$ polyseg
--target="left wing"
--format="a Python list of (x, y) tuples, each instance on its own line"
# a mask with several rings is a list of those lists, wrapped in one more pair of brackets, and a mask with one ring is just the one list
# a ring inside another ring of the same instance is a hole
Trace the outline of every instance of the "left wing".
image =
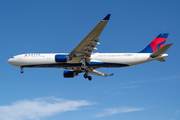
[(112, 76), (114, 74), (107, 75), (109, 74), (105, 74), (95, 70), (90, 70), (88, 73), (100, 76), (107, 77), (108, 76)]
[(99, 40), (98, 38), (106, 25), (109, 20), (110, 16), (110, 14), (108, 14), (103, 20), (99, 22), (93, 30), (81, 41), (77, 47), (76, 45), (76, 47), (72, 52), (71, 51), (69, 55), (73, 57), (71, 61), (68, 62), (75, 63), (80, 63), (80, 60), (85, 59), (86, 62), (89, 63), (90, 63), (90, 59), (89, 59), (94, 49), (96, 49), (95, 47), (98, 43), (99, 45)]

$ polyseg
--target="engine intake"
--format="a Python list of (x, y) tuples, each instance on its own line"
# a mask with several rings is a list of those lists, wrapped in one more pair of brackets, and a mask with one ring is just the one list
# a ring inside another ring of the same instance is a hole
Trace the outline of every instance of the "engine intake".
[(78, 75), (79, 74), (75, 71), (65, 70), (63, 74), (64, 78), (73, 78), (73, 77)]

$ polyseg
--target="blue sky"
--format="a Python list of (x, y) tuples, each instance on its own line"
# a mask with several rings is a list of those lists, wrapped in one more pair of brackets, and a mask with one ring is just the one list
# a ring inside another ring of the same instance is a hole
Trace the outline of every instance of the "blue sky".
[[(67, 1), (51, 0), (53, 1), (43, 0), (10, 0), (6, 1), (0, 1), (0, 36), (1, 44), (0, 51), (1, 55), (0, 80), (0, 120), (67, 120), (71, 119), (84, 120), (108, 120), (110, 119), (117, 120), (121, 119), (126, 120), (180, 120), (180, 82), (179, 53), (180, 13), (180, 1), (176, 0), (167, 1), (161, 0), (110, 0), (93, 0), (89, 1), (81, 0), (75, 1), (71, 0)], [(115, 53), (122, 52), (138, 52), (148, 45), (159, 33), (169, 33), (167, 43), (174, 43), (167, 52), (169, 56), (165, 58), (167, 62), (163, 63), (155, 61), (131, 67), (110, 69), (98, 69), (106, 74), (114, 73), (114, 76), (106, 78), (92, 75), (93, 79), (91, 82), (83, 78), (83, 73), (72, 79), (67, 79), (63, 78), (63, 69), (44, 69), (24, 68), (24, 74), (20, 74), (20, 68), (12, 66), (6, 63), (9, 58), (15, 55), (26, 53), (45, 53), (70, 52), (94, 27), (102, 19), (109, 13), (111, 14), (110, 20), (99, 38), (101, 44), (97, 46), (98, 50), (94, 52), (111, 52)]]

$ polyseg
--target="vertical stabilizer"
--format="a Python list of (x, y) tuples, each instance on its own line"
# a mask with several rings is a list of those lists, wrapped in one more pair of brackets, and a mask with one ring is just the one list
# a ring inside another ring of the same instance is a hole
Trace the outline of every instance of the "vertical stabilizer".
[(139, 52), (140, 53), (154, 53), (155, 52), (164, 46), (167, 38), (168, 37), (168, 33), (162, 33), (158, 35), (146, 48)]

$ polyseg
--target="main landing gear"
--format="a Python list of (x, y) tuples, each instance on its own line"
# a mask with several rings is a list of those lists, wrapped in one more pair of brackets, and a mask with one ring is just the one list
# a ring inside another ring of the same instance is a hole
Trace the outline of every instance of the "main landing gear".
[(81, 69), (81, 70), (85, 70), (84, 78), (88, 78), (89, 81), (93, 80), (92, 79), (92, 77), (90, 76), (88, 76), (89, 68), (86, 64), (84, 59), (80, 62), (82, 62)]
[(86, 65), (82, 65), (81, 68), (83, 70), (85, 70), (84, 78), (88, 78), (89, 82), (90, 80), (91, 82), (92, 78), (91, 76), (88, 76), (89, 69)]
[(21, 71), (19, 72), (24, 73), (23, 68), (24, 67), (20, 67), (21, 69)]

